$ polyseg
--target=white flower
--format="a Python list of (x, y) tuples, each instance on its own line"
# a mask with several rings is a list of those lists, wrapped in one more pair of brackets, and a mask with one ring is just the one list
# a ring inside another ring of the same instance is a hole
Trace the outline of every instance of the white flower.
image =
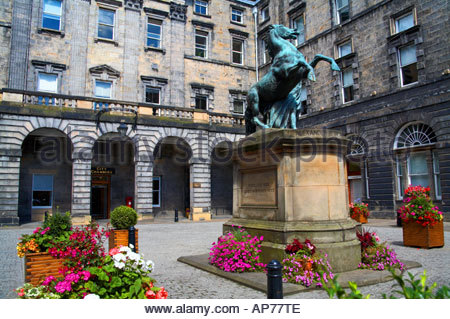
[(100, 299), (100, 297), (98, 295), (94, 294), (88, 294), (82, 299), (92, 299), (92, 300), (96, 299)]
[(114, 263), (115, 262), (125, 261), (126, 259), (126, 257), (122, 254), (117, 254), (113, 256)]
[(134, 245), (130, 243), (129, 246), (132, 250), (134, 247)]
[(131, 249), (129, 247), (123, 246), (121, 247), (120, 247), (119, 251), (122, 252), (126, 252), (126, 254), (130, 253), (131, 251)]
[(135, 261), (139, 261), (141, 258), (142, 257), (138, 254), (133, 252), (131, 252), (128, 254), (128, 258), (131, 260)]
[(125, 267), (125, 263), (123, 262), (116, 262), (115, 260), (114, 265), (115, 267), (119, 269), (121, 269)]
[(146, 263), (147, 267), (151, 270), (154, 270), (154, 263), (150, 260), (149, 259)]

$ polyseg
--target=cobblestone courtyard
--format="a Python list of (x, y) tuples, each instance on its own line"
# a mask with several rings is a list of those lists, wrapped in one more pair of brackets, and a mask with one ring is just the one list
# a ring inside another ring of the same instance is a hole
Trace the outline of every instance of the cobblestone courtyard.
[[(177, 261), (177, 257), (207, 253), (211, 245), (221, 233), (224, 220), (218, 220), (211, 222), (190, 223), (157, 222), (150, 224), (138, 224), (139, 234), (139, 246), (146, 259), (150, 259), (155, 262), (155, 269), (152, 276), (169, 292), (169, 298), (265, 298), (265, 294), (203, 271), (197, 269)], [(400, 259), (416, 261), (422, 264), (423, 268), (411, 269), (412, 273), (422, 273), (425, 268), (429, 277), (429, 282), (436, 282), (440, 285), (450, 286), (450, 240), (449, 223), (445, 223), (445, 247), (429, 250), (405, 247), (402, 244), (402, 229), (394, 226), (394, 221), (376, 220), (370, 220), (369, 228), (378, 233), (382, 241), (387, 241), (390, 246), (395, 249)], [(16, 227), (0, 228), (1, 255), (0, 272), (0, 298), (15, 298), (13, 289), (23, 284), (24, 276), (23, 260), (16, 255), (16, 243), (20, 235), (24, 233), (31, 233), (38, 224), (34, 223)], [(382, 292), (389, 292), (394, 282), (390, 282), (360, 288), (365, 295), (369, 293), (376, 298), (381, 298)], [(321, 291), (310, 291), (289, 296), (286, 298), (327, 298), (326, 294)]]

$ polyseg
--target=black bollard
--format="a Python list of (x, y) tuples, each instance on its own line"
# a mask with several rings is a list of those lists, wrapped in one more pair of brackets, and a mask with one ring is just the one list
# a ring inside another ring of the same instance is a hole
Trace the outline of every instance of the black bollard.
[(135, 230), (134, 226), (130, 226), (128, 232), (128, 245), (133, 245), (132, 251), (135, 252), (136, 252), (136, 245), (135, 234)]
[(47, 222), (48, 218), (48, 211), (45, 211), (44, 219), (44, 223)]
[(279, 261), (274, 259), (267, 266), (267, 299), (283, 299), (282, 276), (282, 266)]
[(175, 209), (175, 214), (174, 221), (177, 222), (178, 222), (179, 219), (178, 214), (178, 209)]
[(397, 227), (402, 227), (402, 220), (399, 213), (397, 211)]

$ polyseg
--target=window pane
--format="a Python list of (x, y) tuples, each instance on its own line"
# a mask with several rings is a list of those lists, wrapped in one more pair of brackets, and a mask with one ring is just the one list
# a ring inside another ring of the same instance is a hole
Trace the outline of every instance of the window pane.
[(233, 51), (235, 51), (242, 52), (243, 42), (241, 40), (233, 39)]
[(299, 44), (303, 43), (305, 41), (304, 26), (304, 18), (305, 17), (301, 16), (294, 20), (294, 27), (299, 33), (299, 35), (297, 37), (296, 43)]
[(195, 108), (197, 109), (201, 109), (206, 110), (207, 108), (207, 97), (203, 96), (197, 96), (195, 101), (196, 103)]
[[(410, 165), (410, 174), (428, 174), (426, 155), (427, 154), (421, 153), (415, 153), (411, 154), (409, 163)], [(421, 185), (424, 186), (426, 185)]]
[(232, 62), (238, 64), (242, 64), (242, 54), (240, 53), (233, 52), (232, 56), (233, 58)]
[(33, 190), (46, 191), (52, 191), (53, 187), (53, 176), (51, 175), (33, 175)]
[(307, 99), (307, 91), (306, 87), (303, 86), (301, 89), (300, 96), (300, 101), (306, 101)]
[(351, 42), (348, 42), (344, 44), (339, 46), (339, 57), (342, 57), (347, 55), (351, 53), (352, 53), (352, 49)]
[(148, 24), (147, 32), (148, 30), (148, 32), (156, 35), (160, 35), (161, 27), (160, 25), (150, 24)]
[(33, 191), (33, 195), (32, 204), (33, 207), (44, 206), (51, 206), (51, 196), (52, 192), (50, 191)]
[(153, 88), (147, 87), (146, 90), (146, 102), (148, 103), (152, 103), (159, 104), (160, 102), (160, 90), (157, 88)]
[(111, 25), (114, 25), (114, 21), (115, 11), (102, 9), (100, 7), (99, 12), (99, 23)]
[(339, 10), (341, 8), (348, 5), (348, 0), (337, 0), (337, 6)]
[(160, 182), (159, 178), (153, 178), (153, 191), (159, 191), (160, 189)]
[(203, 36), (199, 35), (197, 35), (196, 38), (196, 44), (199, 45), (206, 46), (207, 38)]
[(111, 89), (112, 83), (110, 82), (108, 82), (96, 80), (95, 87), (95, 95), (96, 97), (107, 98), (111, 98)]
[(243, 14), (240, 10), (232, 9), (232, 21), (233, 21), (237, 22), (242, 23), (242, 14)]
[(409, 14), (396, 20), (396, 26), (397, 32), (400, 32), (410, 28), (413, 26), (414, 26), (414, 20), (412, 12), (411, 14)]
[(45, 28), (56, 30), (60, 30), (60, 17), (50, 16), (46, 14), (43, 14), (42, 27)]
[(208, 3), (206, 1), (196, 0), (195, 3), (195, 12), (198, 13), (206, 15), (207, 13), (207, 9)]
[(400, 60), (401, 66), (403, 66), (417, 62), (416, 55), (416, 49), (415, 45), (411, 45), (411, 46), (400, 48)]
[(61, 14), (61, 1), (57, 0), (44, 0), (43, 11), (43, 12), (48, 14), (60, 16)]
[(418, 80), (417, 64), (415, 63), (404, 67), (402, 67), (402, 84), (405, 85), (417, 82)]
[(435, 184), (436, 197), (440, 198), (442, 195), (441, 190), (441, 186), (440, 175), (436, 175), (436, 186)]
[(429, 179), (427, 175), (418, 175), (414, 176), (411, 176), (410, 178), (412, 187), (413, 186), (419, 186), (419, 185), (424, 187), (428, 187), (429, 185)]
[(110, 26), (100, 25), (98, 27), (98, 37), (103, 38), (109, 39), (113, 39), (113, 27)]
[(343, 86), (346, 87), (353, 85), (353, 71), (352, 69), (348, 69), (343, 72)]
[(39, 73), (38, 76), (38, 91), (57, 93), (57, 75), (55, 74)]
[(348, 86), (350, 87), (346, 87), (343, 89), (344, 93), (344, 102), (349, 102), (353, 100), (354, 99), (353, 86)]
[(243, 105), (244, 107), (243, 101), (235, 100), (233, 104), (233, 111), (236, 113), (243, 114)]

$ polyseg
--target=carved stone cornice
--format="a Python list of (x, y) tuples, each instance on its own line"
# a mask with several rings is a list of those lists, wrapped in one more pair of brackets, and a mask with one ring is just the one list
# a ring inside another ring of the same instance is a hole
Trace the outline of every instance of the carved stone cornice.
[(170, 19), (171, 19), (183, 22), (185, 23), (186, 21), (186, 19), (187, 5), (179, 4), (180, 3), (171, 2), (170, 5)]
[(140, 11), (141, 9), (142, 11), (143, 4), (143, 0), (124, 0), (124, 7), (127, 9), (131, 9)]

